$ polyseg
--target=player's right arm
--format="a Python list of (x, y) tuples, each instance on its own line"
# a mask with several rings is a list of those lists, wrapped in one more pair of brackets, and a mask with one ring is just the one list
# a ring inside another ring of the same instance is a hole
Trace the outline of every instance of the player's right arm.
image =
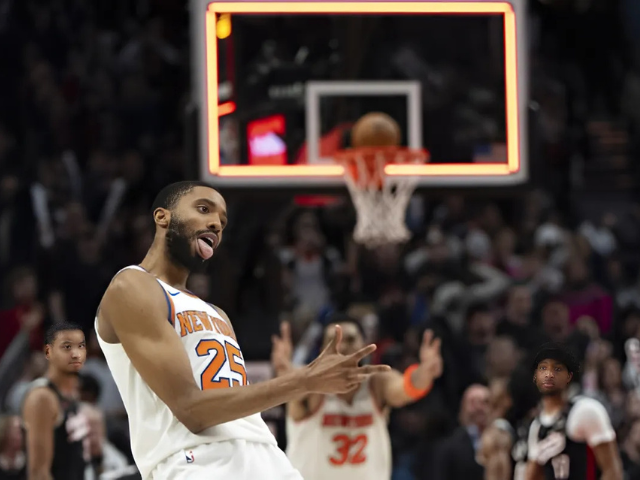
[(572, 438), (581, 440), (587, 443), (593, 452), (603, 480), (622, 480), (623, 476), (622, 463), (616, 439), (616, 435), (607, 412), (603, 405), (595, 399), (589, 398), (580, 398), (574, 405), (567, 420), (567, 432)]
[(35, 388), (26, 396), (23, 407), (23, 420), (26, 432), (26, 445), (28, 462), (27, 469), (29, 480), (52, 480), (51, 471), (54, 452), (54, 433), (56, 421), (59, 415), (59, 403), (53, 391), (47, 388)]
[(388, 370), (385, 366), (358, 366), (359, 360), (375, 350), (375, 346), (369, 345), (353, 355), (345, 356), (338, 354), (337, 348), (341, 340), (341, 332), (338, 327), (335, 339), (316, 360), (307, 366), (266, 382), (239, 387), (201, 390), (195, 382), (189, 359), (181, 341), (167, 318), (168, 312), (163, 292), (154, 277), (147, 273), (134, 270), (127, 270), (117, 275), (109, 287), (101, 303), (98, 319), (98, 329), (102, 338), (108, 340), (112, 338), (121, 344), (135, 368), (145, 382), (168, 407), (179, 421), (195, 434), (207, 428), (258, 413), (312, 392), (325, 393), (341, 393), (349, 390), (372, 374)]

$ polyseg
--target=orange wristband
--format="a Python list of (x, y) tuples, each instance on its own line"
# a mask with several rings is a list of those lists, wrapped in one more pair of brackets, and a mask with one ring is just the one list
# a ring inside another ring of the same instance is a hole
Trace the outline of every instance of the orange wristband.
[(419, 389), (415, 387), (412, 381), (411, 377), (413, 373), (419, 366), (418, 363), (410, 366), (405, 370), (404, 375), (404, 390), (407, 395), (413, 399), (417, 400), (427, 395), (431, 389), (431, 386), (424, 389)]

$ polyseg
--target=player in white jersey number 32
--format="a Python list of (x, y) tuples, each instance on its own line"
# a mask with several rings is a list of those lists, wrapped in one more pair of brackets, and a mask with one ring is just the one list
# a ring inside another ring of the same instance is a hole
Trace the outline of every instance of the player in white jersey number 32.
[(152, 209), (156, 228), (154, 241), (143, 261), (138, 265), (126, 268), (115, 276), (102, 299), (96, 319), (97, 336), (128, 413), (134, 459), (144, 479), (161, 480), (203, 480), (232, 478), (236, 480), (297, 480), (302, 478), (276, 444), (275, 439), (261, 418), (260, 412), (310, 393), (335, 394), (351, 391), (374, 374), (390, 371), (388, 366), (360, 366), (359, 361), (376, 349), (371, 344), (349, 355), (339, 354), (342, 332), (338, 326), (333, 340), (314, 362), (304, 368), (260, 384), (248, 385), (243, 356), (228, 317), (222, 310), (196, 297), (185, 289), (189, 274), (203, 267), (215, 253), (227, 222), (226, 203), (218, 192), (205, 184), (197, 182), (180, 182), (164, 188), (157, 196)]
[[(387, 424), (388, 409), (401, 407), (420, 399), (428, 393), (434, 380), (442, 374), (442, 360), (440, 352), (440, 340), (433, 337), (433, 332), (428, 330), (424, 333), (419, 355), (420, 362), (406, 369), (404, 374), (394, 370), (373, 375), (366, 381), (346, 393), (330, 394), (310, 393), (290, 401), (287, 406), (287, 455), (306, 480), (390, 480), (392, 467), (391, 447)], [(347, 356), (360, 350), (365, 343), (361, 328), (357, 321), (345, 315), (339, 314), (333, 316), (325, 330), (324, 345), (331, 345), (335, 340), (335, 326), (339, 325), (344, 333), (339, 351)], [(272, 363), (278, 375), (288, 376), (293, 370), (291, 363), (291, 343), (288, 324), (283, 324), (280, 337), (273, 337)]]

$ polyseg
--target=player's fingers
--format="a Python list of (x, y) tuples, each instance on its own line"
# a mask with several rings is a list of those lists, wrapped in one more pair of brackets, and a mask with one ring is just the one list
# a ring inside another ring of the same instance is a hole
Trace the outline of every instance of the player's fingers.
[(342, 341), (342, 330), (340, 326), (336, 324), (335, 329), (335, 333), (333, 338), (331, 342), (330, 341), (331, 352), (336, 354), (339, 353), (339, 349)]
[(358, 382), (348, 383), (345, 387), (340, 393), (347, 393), (351, 392), (359, 387), (362, 383), (362, 381), (360, 381)]
[(358, 367), (357, 372), (358, 375), (365, 375), (365, 376), (388, 372), (392, 369), (387, 365), (366, 365)]
[(439, 354), (440, 353), (441, 345), (441, 339), (439, 338), (437, 338), (433, 341), (432, 346), (433, 350), (437, 353)]
[(337, 324), (335, 327), (335, 335), (330, 341), (321, 353), (321, 356), (329, 353), (334, 354), (338, 353), (338, 346), (341, 341), (342, 337), (342, 330)]
[(423, 344), (430, 345), (432, 345), (431, 344), (433, 337), (433, 331), (429, 329), (426, 329), (423, 335)]
[(274, 347), (278, 345), (280, 339), (279, 338), (277, 335), (272, 335), (271, 338), (272, 343)]
[(374, 352), (377, 348), (375, 344), (371, 344), (364, 347), (358, 351), (348, 357), (346, 357), (350, 360), (354, 360), (358, 361)]
[(287, 342), (291, 342), (291, 330), (289, 322), (285, 321), (283, 321), (280, 326), (280, 330), (281, 336), (282, 339)]
[(348, 385), (358, 385), (367, 380), (371, 375), (361, 374), (357, 374), (353, 376), (348, 380)]

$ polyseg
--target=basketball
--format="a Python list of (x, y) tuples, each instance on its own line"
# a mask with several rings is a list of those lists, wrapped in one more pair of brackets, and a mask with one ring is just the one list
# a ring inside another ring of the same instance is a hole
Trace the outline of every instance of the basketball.
[(400, 125), (387, 114), (379, 112), (373, 112), (365, 115), (358, 120), (351, 131), (351, 144), (353, 148), (370, 147), (399, 146), (401, 139)]

